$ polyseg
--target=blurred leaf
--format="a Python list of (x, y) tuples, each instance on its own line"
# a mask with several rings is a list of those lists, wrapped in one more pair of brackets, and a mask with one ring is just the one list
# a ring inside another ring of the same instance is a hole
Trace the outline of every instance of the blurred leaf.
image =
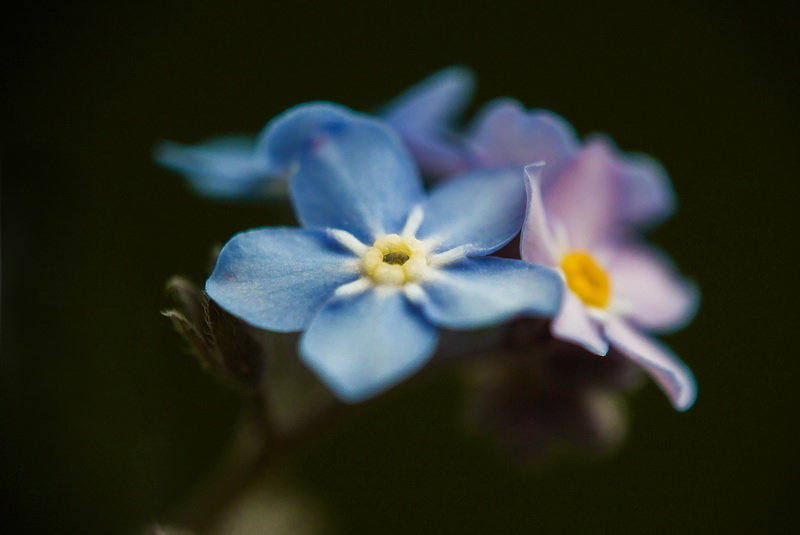
[(266, 350), (262, 342), (263, 336), (261, 332), (226, 312), (215, 303), (202, 291), (183, 277), (174, 277), (167, 282), (167, 289), (179, 308), (166, 311), (162, 313), (170, 319), (178, 332), (185, 338), (192, 353), (196, 355), (204, 368), (238, 386), (248, 389), (255, 389), (260, 385), (263, 376)]

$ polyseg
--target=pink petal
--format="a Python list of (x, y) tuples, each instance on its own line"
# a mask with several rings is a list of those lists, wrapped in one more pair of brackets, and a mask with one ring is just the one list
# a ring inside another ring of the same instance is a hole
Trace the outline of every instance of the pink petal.
[(691, 371), (684, 363), (665, 346), (659, 342), (643, 335), (619, 318), (612, 317), (605, 322), (605, 333), (611, 343), (612, 347), (638, 364), (654, 379), (668, 396), (673, 405), (677, 410), (684, 411), (690, 408), (696, 400), (697, 390), (695, 379)]
[(560, 261), (560, 257), (551, 228), (547, 220), (547, 216), (544, 210), (541, 188), (541, 175), (544, 167), (542, 163), (525, 166), (526, 181), (525, 182), (528, 201), (525, 218), (521, 233), (521, 243), (520, 250), (522, 259), (529, 262), (541, 264), (550, 267), (557, 267)]
[(689, 322), (696, 312), (699, 302), (699, 293), (696, 286), (679, 275), (670, 260), (661, 252), (653, 248), (639, 245), (622, 247), (616, 251), (609, 265), (609, 270), (612, 281), (612, 305), (620, 308), (619, 313), (625, 316), (637, 325), (647, 329), (661, 332), (674, 331)]
[(598, 355), (606, 355), (609, 348), (608, 343), (602, 335), (598, 326), (588, 315), (585, 306), (578, 297), (569, 290), (565, 290), (563, 296), (560, 310), (551, 323), (551, 333), (556, 338), (583, 346), (587, 350)]
[(621, 200), (620, 183), (618, 176), (618, 162), (613, 156), (607, 143), (600, 138), (585, 145), (584, 147), (547, 187), (544, 193), (544, 205), (549, 217), (565, 228), (569, 236), (571, 246), (576, 249), (591, 249), (593, 246), (608, 240), (614, 232)]
[(620, 217), (624, 222), (636, 225), (640, 227), (651, 227), (669, 217), (675, 210), (676, 200), (668, 174), (659, 162), (646, 155), (635, 154), (619, 155), (625, 160), (620, 176), (624, 193), (624, 199), (621, 209)]

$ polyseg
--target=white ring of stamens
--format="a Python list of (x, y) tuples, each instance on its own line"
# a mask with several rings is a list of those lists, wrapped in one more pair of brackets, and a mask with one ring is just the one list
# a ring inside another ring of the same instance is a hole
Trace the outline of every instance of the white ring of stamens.
[(356, 255), (362, 256), (370, 247), (363, 243), (350, 233), (339, 229), (328, 229), (329, 236)]
[[(401, 288), (409, 300), (419, 303), (424, 297), (424, 291), (419, 282), (436, 276), (436, 268), (458, 261), (467, 256), (468, 246), (461, 246), (433, 254), (429, 253), (436, 245), (436, 237), (422, 241), (415, 237), (424, 219), (424, 210), (418, 205), (411, 210), (400, 235), (383, 234), (377, 237), (372, 245), (367, 245), (349, 232), (339, 229), (328, 229), (327, 233), (335, 241), (357, 257), (344, 263), (347, 269), (362, 270), (362, 277), (340, 287), (335, 292), (335, 296), (349, 296), (357, 294), (374, 287), (391, 286)], [(406, 258), (401, 264), (380, 258), (395, 250), (402, 251)], [(400, 270), (401, 265), (405, 267)]]
[(424, 216), (423, 208), (417, 204), (411, 211), (401, 233), (401, 236), (406, 237), (414, 237), (421, 226)]
[(360, 278), (337, 288), (334, 295), (337, 297), (346, 297), (355, 295), (363, 292), (372, 287), (373, 283), (371, 279), (367, 277), (362, 277)]
[(468, 246), (459, 246), (452, 249), (437, 253), (429, 256), (429, 267), (440, 267), (454, 262), (466, 257), (468, 250)]
[(404, 285), (403, 290), (405, 296), (411, 301), (415, 303), (420, 304), (424, 299), (425, 295), (424, 291), (420, 285), (415, 282), (411, 282)]

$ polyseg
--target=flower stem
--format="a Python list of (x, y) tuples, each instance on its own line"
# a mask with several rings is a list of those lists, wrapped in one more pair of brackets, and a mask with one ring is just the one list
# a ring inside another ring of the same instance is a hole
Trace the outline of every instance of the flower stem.
[(279, 468), (288, 457), (302, 447), (314, 436), (327, 426), (328, 422), (341, 412), (343, 405), (337, 402), (332, 402), (300, 426), (284, 434), (279, 434), (275, 429), (266, 395), (260, 390), (250, 394), (249, 406), (245, 413), (244, 420), (223, 457), (212, 471), (186, 501), (175, 516), (174, 523), (198, 533), (216, 534), (227, 510), (271, 472)]

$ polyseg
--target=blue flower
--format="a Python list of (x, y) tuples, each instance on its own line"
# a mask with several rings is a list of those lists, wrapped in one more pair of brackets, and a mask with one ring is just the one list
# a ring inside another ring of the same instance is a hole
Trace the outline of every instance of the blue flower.
[(255, 157), (255, 140), (247, 136), (228, 136), (213, 138), (196, 145), (187, 145), (165, 141), (156, 146), (154, 156), (158, 163), (184, 176), (191, 187), (200, 195), (218, 199), (233, 200), (259, 199), (271, 195), (278, 187), (278, 183), (272, 170), (264, 167)]
[(501, 169), (473, 172), (441, 184), (427, 196), (412, 160), (394, 132), (380, 122), (332, 105), (312, 104), (293, 109), (272, 122), (259, 148), (268, 166), (284, 166), (292, 172), (288, 190), (302, 228), (260, 228), (235, 235), (223, 248), (205, 290), (224, 309), (258, 327), (279, 332), (304, 331), (300, 341), (300, 357), (343, 399), (354, 402), (378, 393), (421, 368), (435, 350), (439, 328), (468, 329), (495, 324), (519, 315), (550, 316), (558, 309), (563, 285), (553, 270), (519, 260), (486, 256), (508, 243), (519, 230), (524, 219), (526, 199), (524, 177), (520, 170)]
[(465, 108), (474, 88), (474, 77), (469, 69), (455, 66), (440, 70), (412, 87), (389, 103), (381, 112), (381, 116), (396, 129), (418, 164), (424, 175), (431, 177), (445, 176), (465, 171), (469, 166), (462, 137), (455, 132), (454, 124), (457, 117)]
[[(183, 176), (194, 191), (203, 196), (223, 200), (258, 200), (271, 197), (282, 190), (281, 185), (286, 176), (286, 168), (281, 163), (262, 158), (258, 149), (268, 134), (268, 127), (259, 137), (242, 135), (216, 137), (194, 145), (189, 145), (166, 141), (155, 146), (154, 157), (157, 163)], [(397, 130), (423, 171), (433, 177), (464, 170), (461, 144), (451, 134), (450, 122), (466, 104), (474, 83), (470, 71), (461, 67), (451, 67), (442, 70), (424, 80), (391, 102), (380, 115)]]

